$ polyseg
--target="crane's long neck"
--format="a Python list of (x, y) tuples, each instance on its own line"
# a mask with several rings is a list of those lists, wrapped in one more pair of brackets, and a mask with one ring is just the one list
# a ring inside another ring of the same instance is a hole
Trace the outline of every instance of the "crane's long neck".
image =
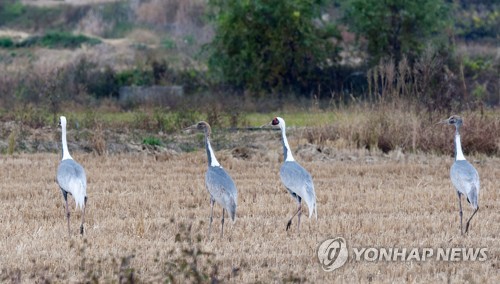
[(292, 155), (289, 144), (288, 143), (285, 131), (285, 128), (282, 128), (282, 139), (284, 156), (284, 160), (287, 161), (295, 161)]
[(455, 137), (455, 160), (466, 160), (462, 151), (461, 142), (459, 131), (458, 127), (456, 130)]
[(68, 148), (67, 144), (66, 133), (66, 128), (64, 124), (62, 127), (62, 160), (71, 159), (72, 159), (71, 154), (70, 156)]
[(209, 166), (216, 166), (220, 167), (220, 165), (216, 158), (210, 143), (209, 138), (209, 134), (207, 133), (205, 133), (205, 142), (208, 161)]

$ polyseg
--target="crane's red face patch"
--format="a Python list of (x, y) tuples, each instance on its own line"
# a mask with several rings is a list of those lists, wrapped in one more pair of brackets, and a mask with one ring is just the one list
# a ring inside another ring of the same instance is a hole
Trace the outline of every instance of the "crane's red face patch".
[(279, 120), (275, 117), (272, 121), (272, 125), (278, 125), (279, 124)]

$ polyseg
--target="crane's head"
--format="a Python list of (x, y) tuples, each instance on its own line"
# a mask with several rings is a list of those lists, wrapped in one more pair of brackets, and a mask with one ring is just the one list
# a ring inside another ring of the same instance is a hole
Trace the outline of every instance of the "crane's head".
[(205, 121), (201, 121), (196, 124), (193, 125), (186, 128), (184, 129), (187, 130), (192, 130), (197, 129), (195, 130), (201, 131), (208, 135), (212, 134), (211, 133), (211, 129), (210, 125), (206, 122)]
[(61, 128), (66, 128), (66, 124), (67, 124), (66, 118), (65, 116), (61, 116), (60, 119), (59, 126), (63, 127)]
[(275, 126), (279, 126), (281, 129), (285, 129), (285, 122), (283, 118), (279, 117), (275, 117), (271, 122), (271, 125)]
[(285, 126), (285, 122), (283, 118), (279, 117), (275, 117), (272, 121), (260, 127), (273, 126), (277, 126), (284, 130)]
[(261, 126), (259, 127), (264, 128), (270, 126), (277, 126), (284, 130), (285, 126), (285, 122), (283, 118), (279, 117), (275, 117), (272, 121), (268, 123)]
[(446, 124), (453, 125), (457, 128), (459, 128), (462, 124), (462, 118), (460, 116), (456, 115), (453, 115), (447, 119), (441, 121), (440, 123), (442, 124)]

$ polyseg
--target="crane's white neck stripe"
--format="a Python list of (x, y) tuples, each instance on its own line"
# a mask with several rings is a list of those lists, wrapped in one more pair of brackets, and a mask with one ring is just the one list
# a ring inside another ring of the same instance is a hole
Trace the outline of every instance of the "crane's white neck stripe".
[(466, 160), (462, 151), (460, 135), (457, 133), (456, 132), (455, 139), (455, 146), (456, 156), (456, 160)]
[(220, 167), (220, 165), (216, 158), (210, 143), (208, 138), (207, 136), (206, 143), (207, 147), (210, 157), (210, 166), (216, 166)]
[(67, 147), (66, 132), (66, 126), (64, 123), (62, 126), (62, 141), (63, 155), (62, 160), (71, 159), (72, 159), (71, 155), (69, 154), (68, 145)]
[(284, 151), (286, 151), (286, 160), (284, 161), (295, 161), (292, 155), (292, 153), (290, 149), (290, 147), (288, 143), (286, 135), (285, 130), (286, 129), (282, 128), (282, 137), (283, 141)]

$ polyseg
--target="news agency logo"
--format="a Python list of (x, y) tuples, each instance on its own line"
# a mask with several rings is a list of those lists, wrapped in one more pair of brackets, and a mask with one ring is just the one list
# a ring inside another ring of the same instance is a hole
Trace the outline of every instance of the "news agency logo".
[[(367, 247), (357, 248), (352, 248), (351, 261), (364, 261), (373, 262), (377, 261), (398, 262), (420, 262), (429, 260), (433, 261), (450, 262), (474, 261), (485, 262), (488, 258), (488, 248), (467, 248), (463, 247), (443, 248), (396, 248), (398, 247), (384, 248)], [(323, 270), (329, 272), (341, 267), (347, 262), (350, 253), (347, 247), (347, 243), (345, 239), (341, 237), (329, 239), (322, 242), (318, 248), (317, 256)]]
[(334, 239), (328, 239), (323, 242), (319, 247), (317, 252), (318, 258), (323, 270), (328, 272), (336, 269), (344, 265), (348, 258), (348, 254), (347, 245), (345, 239), (341, 237), (338, 237)]

